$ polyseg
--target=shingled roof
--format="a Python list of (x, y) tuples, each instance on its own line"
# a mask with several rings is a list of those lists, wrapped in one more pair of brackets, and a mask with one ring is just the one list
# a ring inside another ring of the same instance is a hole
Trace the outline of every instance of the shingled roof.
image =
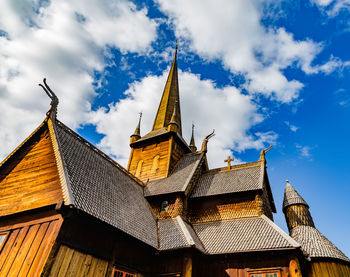
[(331, 242), (315, 228), (310, 226), (296, 226), (291, 231), (291, 237), (301, 244), (302, 249), (307, 253), (308, 253), (311, 258), (331, 258), (338, 259), (343, 261), (350, 262), (350, 259), (344, 254)]
[(159, 228), (159, 250), (172, 250), (176, 249), (193, 247), (203, 252), (205, 252), (204, 248), (198, 237), (190, 225), (183, 220), (180, 215), (175, 218), (159, 220), (158, 224)]
[(134, 179), (120, 166), (70, 129), (57, 120), (54, 123), (55, 133), (67, 180), (67, 189), (72, 201), (73, 206), (103, 221), (148, 244), (156, 248), (158, 244), (157, 237), (157, 226), (156, 221), (143, 195), (143, 187)]
[(195, 224), (193, 224), (193, 228), (201, 241), (206, 251), (210, 254), (222, 254), (246, 252), (271, 250), (282, 249), (294, 249), (300, 247), (300, 245), (290, 237), (268, 218), (263, 215), (259, 217), (238, 219), (227, 221), (218, 221)]
[(212, 170), (202, 175), (198, 183), (192, 191), (191, 198), (224, 194), (264, 189), (263, 188), (264, 166), (263, 163), (257, 162), (252, 163), (248, 163), (243, 165), (234, 166), (231, 170)]
[(304, 200), (289, 182), (290, 181), (286, 181), (286, 185), (284, 194), (283, 205), (283, 209), (291, 205), (297, 204), (301, 204), (306, 206), (309, 207), (305, 200)]
[(178, 192), (185, 192), (196, 170), (199, 166), (203, 158), (203, 153), (191, 153), (184, 156), (180, 161), (176, 167), (171, 175), (167, 178), (162, 179), (150, 182), (149, 182), (145, 188), (145, 196), (151, 196), (171, 193)]

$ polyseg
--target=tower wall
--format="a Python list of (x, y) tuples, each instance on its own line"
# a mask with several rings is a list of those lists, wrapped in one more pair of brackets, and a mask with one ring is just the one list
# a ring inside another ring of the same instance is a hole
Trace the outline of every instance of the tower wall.
[(304, 205), (292, 205), (285, 208), (285, 216), (289, 231), (290, 231), (295, 227), (302, 225), (314, 227), (314, 223), (310, 213), (308, 207)]

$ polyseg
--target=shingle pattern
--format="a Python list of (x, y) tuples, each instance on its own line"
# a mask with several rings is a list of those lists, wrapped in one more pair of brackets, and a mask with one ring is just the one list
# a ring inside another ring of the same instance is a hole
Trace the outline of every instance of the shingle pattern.
[(342, 260), (348, 262), (350, 262), (349, 258), (346, 256), (331, 242), (315, 228), (310, 226), (297, 226), (291, 230), (291, 237), (301, 244), (302, 249), (309, 254), (310, 258), (333, 258)]
[(165, 127), (160, 129), (154, 130), (153, 130), (142, 137), (138, 140), (136, 141), (138, 142), (146, 140), (151, 138), (154, 137), (164, 134), (168, 132), (167, 127), (166, 129)]
[(258, 165), (239, 168), (228, 171), (210, 172), (202, 175), (198, 183), (195, 187), (192, 193), (191, 198), (216, 195), (254, 190), (262, 189), (263, 187), (262, 176), (263, 172), (260, 164), (256, 164)]
[(262, 217), (239, 219), (228, 221), (216, 221), (197, 224), (193, 224), (193, 228), (201, 241), (204, 247), (209, 254), (215, 254), (234, 253), (266, 250), (295, 248), (299, 245), (289, 237), (270, 220), (263, 216)]
[(155, 181), (149, 182), (145, 188), (145, 196), (149, 196), (165, 194), (177, 192), (184, 192), (186, 189), (194, 173), (200, 162), (202, 157), (201, 153), (192, 153), (184, 156), (178, 164), (171, 175), (169, 177)]
[[(203, 252), (205, 251), (198, 237), (189, 224), (182, 220), (183, 219), (179, 216), (176, 218), (159, 220), (159, 250), (171, 250), (175, 249), (184, 248), (194, 247), (198, 249)], [(179, 219), (180, 220), (190, 236), (190, 240), (187, 238), (182, 226), (181, 227), (179, 223)]]
[(283, 209), (284, 209), (288, 206), (295, 204), (301, 204), (306, 206), (309, 207), (305, 200), (303, 199), (289, 182), (288, 181), (285, 188), (283, 204)]
[(156, 221), (146, 201), (143, 196), (143, 188), (134, 180), (118, 167), (95, 150), (95, 148), (57, 120), (56, 126), (57, 134), (61, 153), (68, 175), (69, 180), (68, 184), (71, 190), (75, 207), (113, 226), (138, 239), (154, 247), (157, 247), (157, 226)]

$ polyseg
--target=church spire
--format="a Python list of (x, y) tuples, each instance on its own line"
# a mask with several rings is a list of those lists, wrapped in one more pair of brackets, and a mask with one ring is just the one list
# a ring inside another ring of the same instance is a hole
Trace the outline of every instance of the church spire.
[(197, 148), (195, 144), (194, 135), (194, 125), (192, 122), (192, 133), (191, 137), (190, 144), (189, 146), (192, 151), (192, 152), (196, 152), (197, 150)]
[(154, 122), (152, 130), (155, 130), (163, 128), (167, 128), (168, 124), (172, 121), (172, 116), (174, 113), (175, 105), (176, 107), (176, 113), (174, 121), (178, 126), (177, 132), (182, 136), (181, 117), (179, 96), (178, 81), (177, 58), (177, 45), (176, 45), (174, 57), (167, 80), (162, 96), (158, 109)]

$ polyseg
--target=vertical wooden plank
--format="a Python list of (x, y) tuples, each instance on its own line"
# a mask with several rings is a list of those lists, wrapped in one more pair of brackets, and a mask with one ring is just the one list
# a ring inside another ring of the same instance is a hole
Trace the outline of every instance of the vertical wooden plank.
[(74, 250), (68, 247), (67, 248), (67, 249), (61, 265), (57, 276), (59, 277), (63, 277), (67, 275), (66, 274), (68, 270), (69, 266), (71, 262), (74, 251)]
[(108, 262), (104, 260), (100, 259), (96, 259), (99, 261), (97, 261), (97, 265), (94, 272), (95, 275), (92, 275), (97, 277), (99, 276), (104, 277), (106, 273), (108, 266)]
[(8, 273), (13, 263), (22, 244), (22, 243), (26, 236), (29, 226), (26, 226), (22, 228), (21, 229), (11, 250), (4, 263), (4, 265), (0, 272), (0, 276), (6, 276)]
[(10, 274), (14, 276), (18, 275), (19, 272), (28, 253), (30, 248), (31, 248), (32, 244), (39, 229), (40, 225), (41, 224), (36, 224), (31, 226), (30, 226), (28, 231), (23, 242), (11, 267), (9, 271)]
[(58, 275), (60, 268), (60, 267), (63, 262), (66, 252), (68, 248), (67, 246), (61, 245), (55, 259), (54, 263), (52, 267), (49, 275), (53, 277), (59, 276)]
[(67, 272), (66, 275), (67, 276), (76, 276), (80, 270), (82, 264), (85, 259), (86, 255), (78, 251), (74, 251), (72, 259)]
[(94, 277), (95, 275), (95, 271), (97, 267), (98, 261), (99, 260), (93, 257), (91, 263), (87, 276), (90, 277)]
[(59, 232), (62, 221), (63, 220), (53, 220), (55, 221), (51, 221), (48, 227), (44, 237), (35, 257), (34, 260), (31, 265), (30, 269), (28, 273), (29, 276), (39, 276), (42, 271), (56, 238)]
[(27, 256), (24, 261), (21, 269), (18, 275), (19, 276), (27, 276), (29, 270), (37, 254), (37, 253), (42, 246), (42, 242), (44, 239), (47, 230), (50, 223), (48, 222), (44, 222), (46, 223), (41, 224), (36, 236), (28, 253)]
[(1, 252), (0, 257), (0, 272), (2, 268), (3, 267), (6, 260), (8, 256), (11, 252), (11, 250), (14, 244), (19, 233), (20, 229), (16, 229), (11, 232), (9, 237), (4, 247)]
[(80, 277), (87, 276), (91, 266), (93, 257), (90, 255), (86, 255), (81, 267), (81, 268), (78, 274), (77, 273), (77, 277)]

